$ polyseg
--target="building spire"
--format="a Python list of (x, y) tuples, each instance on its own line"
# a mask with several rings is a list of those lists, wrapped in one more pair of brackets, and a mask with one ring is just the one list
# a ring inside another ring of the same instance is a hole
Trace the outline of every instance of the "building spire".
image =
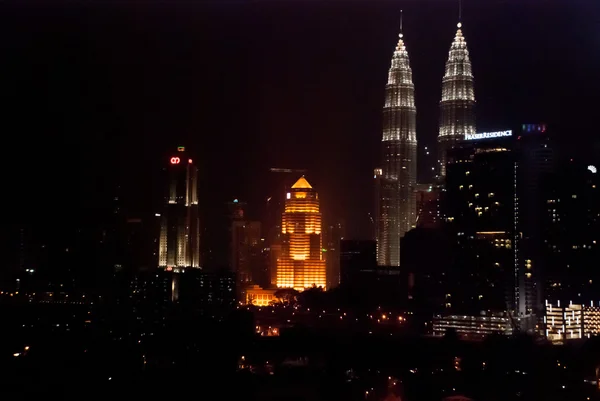
[(476, 133), (474, 109), (475, 103), (474, 82), (467, 44), (462, 32), (462, 0), (459, 0), (459, 20), (456, 33), (448, 54), (444, 76), (442, 82), (442, 99), (440, 105), (440, 123), (438, 141), (438, 160), (440, 164), (440, 178), (446, 175), (447, 153), (468, 135)]
[(400, 32), (399, 37), (402, 38), (403, 38), (403, 10), (401, 10), (400, 21)]
[(400, 266), (400, 241), (416, 222), (416, 198), (414, 191), (416, 184), (417, 160), (416, 113), (414, 98), (414, 87), (408, 52), (403, 41), (403, 13), (401, 9), (399, 39), (393, 53), (385, 92), (382, 127), (382, 148), (383, 160), (380, 172), (375, 173), (377, 197), (376, 207), (377, 219), (376, 227), (377, 235), (377, 263), (381, 266)]

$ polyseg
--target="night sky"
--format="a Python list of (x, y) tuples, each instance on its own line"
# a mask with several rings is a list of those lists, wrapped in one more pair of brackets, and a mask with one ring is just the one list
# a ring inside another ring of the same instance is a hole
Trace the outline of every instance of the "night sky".
[[(119, 184), (128, 215), (143, 215), (154, 211), (161, 163), (170, 157), (169, 148), (184, 144), (200, 163), (201, 201), (204, 215), (235, 196), (257, 206), (270, 190), (268, 167), (308, 168), (308, 179), (320, 193), (327, 221), (346, 220), (348, 237), (368, 237), (368, 217), (373, 198), (372, 170), (379, 163), (382, 108), (387, 72), (398, 35), (400, 9), (404, 9), (404, 31), (416, 88), (420, 181), (428, 180), (431, 162), (425, 162), (424, 146), (435, 146), (444, 64), (457, 26), (456, 0), (364, 1), (215, 1), (110, 2), (82, 1), (58, 2), (3, 2), (0, 6), (0, 94), (3, 98), (1, 125), (5, 161), (3, 183), (8, 221), (49, 226), (77, 224), (104, 214)], [(527, 0), (463, 0), (463, 28), (474, 68), (478, 131), (507, 129), (524, 122), (547, 122), (560, 136), (564, 149), (589, 149), (597, 134), (600, 85), (600, 2), (592, 0), (539, 1)]]

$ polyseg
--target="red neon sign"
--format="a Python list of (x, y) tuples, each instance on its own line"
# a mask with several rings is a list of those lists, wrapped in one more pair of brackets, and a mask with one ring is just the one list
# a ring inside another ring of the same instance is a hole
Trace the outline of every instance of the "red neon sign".
[(180, 158), (178, 157), (172, 157), (170, 160), (171, 164), (179, 164), (180, 162)]

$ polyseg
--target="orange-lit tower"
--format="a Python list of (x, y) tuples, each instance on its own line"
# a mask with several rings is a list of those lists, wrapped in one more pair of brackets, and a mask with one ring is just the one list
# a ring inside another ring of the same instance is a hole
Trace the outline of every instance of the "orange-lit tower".
[(277, 264), (277, 286), (281, 288), (293, 288), (299, 291), (315, 286), (326, 288), (326, 265), (322, 253), (322, 217), (320, 211), (318, 195), (305, 178), (301, 177), (291, 188), (286, 195), (285, 208), (282, 218), (282, 229), (283, 241), (282, 252)]

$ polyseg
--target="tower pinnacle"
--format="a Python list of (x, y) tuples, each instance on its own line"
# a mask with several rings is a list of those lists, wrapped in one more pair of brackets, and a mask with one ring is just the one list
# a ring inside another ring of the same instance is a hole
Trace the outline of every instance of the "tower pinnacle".
[(451, 45), (442, 82), (442, 98), (440, 104), (440, 123), (438, 141), (438, 161), (440, 165), (440, 177), (445, 176), (447, 157), (447, 152), (453, 148), (468, 135), (475, 133), (475, 120), (474, 111), (475, 101), (472, 69), (468, 51), (466, 41), (461, 29), (462, 25), (461, 19), (462, 15), (462, 1), (459, 0), (459, 20), (455, 37)]
[(402, 38), (403, 38), (403, 10), (401, 10), (400, 23), (400, 32), (399, 37)]

